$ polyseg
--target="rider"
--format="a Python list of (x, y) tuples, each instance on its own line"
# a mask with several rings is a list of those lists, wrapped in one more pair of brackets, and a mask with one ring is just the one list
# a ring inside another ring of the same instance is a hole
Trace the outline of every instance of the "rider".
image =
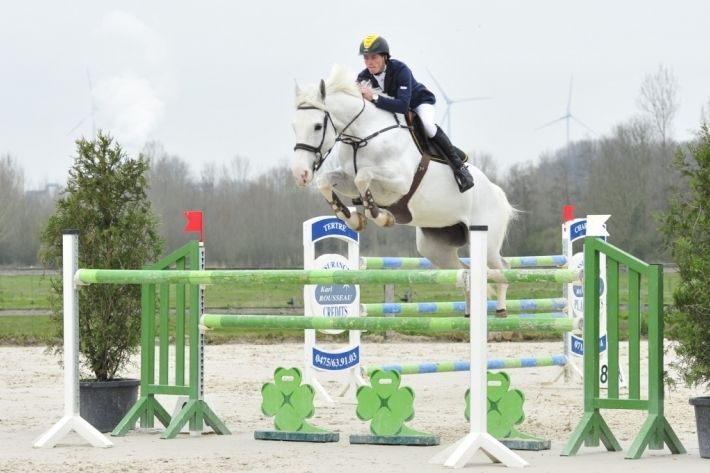
[[(415, 111), (421, 120), (426, 134), (443, 150), (453, 169), (460, 192), (464, 192), (474, 186), (473, 178), (446, 134), (435, 122), (435, 96), (423, 85), (415, 80), (410, 69), (405, 63), (391, 58), (387, 41), (383, 37), (376, 35), (368, 35), (359, 44), (359, 54), (363, 56), (366, 68), (358, 75), (358, 81), (361, 85), (362, 96), (373, 103), (376, 107), (395, 113), (405, 114), (411, 109)], [(377, 92), (386, 93), (388, 97), (380, 96)]]

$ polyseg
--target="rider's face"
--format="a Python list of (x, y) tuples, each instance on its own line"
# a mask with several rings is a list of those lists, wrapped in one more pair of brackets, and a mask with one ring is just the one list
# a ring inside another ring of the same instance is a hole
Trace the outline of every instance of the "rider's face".
[(385, 64), (385, 59), (384, 55), (377, 53), (365, 53), (363, 56), (365, 65), (369, 72), (375, 75), (380, 74), (384, 70)]

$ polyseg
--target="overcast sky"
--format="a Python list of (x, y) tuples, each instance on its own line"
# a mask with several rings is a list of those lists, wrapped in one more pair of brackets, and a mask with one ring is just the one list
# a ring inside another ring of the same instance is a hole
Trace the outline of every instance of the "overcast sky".
[(294, 79), (306, 85), (326, 76), (334, 63), (344, 64), (356, 71), (363, 67), (356, 47), (363, 36), (377, 32), (389, 41), (393, 56), (409, 64), (417, 78), (439, 95), (438, 113), (443, 116), (445, 103), (427, 68), (452, 99), (484, 95), (491, 100), (460, 103), (452, 107), (452, 139), (463, 150), (490, 153), (504, 170), (514, 163), (534, 162), (540, 154), (565, 146), (565, 122), (537, 130), (542, 125), (566, 114), (569, 83), (573, 76), (571, 113), (594, 130), (597, 136), (572, 122), (571, 140), (609, 135), (613, 127), (638, 113), (637, 100), (643, 79), (664, 64), (678, 77), (680, 107), (675, 124), (675, 139), (687, 139), (699, 126), (702, 106), (710, 101), (710, 0), (582, 0), (418, 1), (344, 2), (332, 0), (258, 1), (32, 1), (4, 2), (0, 11), (0, 156), (8, 153), (22, 163), (28, 188), (50, 182), (64, 182), (73, 161), (76, 138), (92, 136), (93, 127), (109, 130), (131, 154), (138, 153), (146, 141), (159, 141), (167, 152), (189, 162), (196, 177), (205, 163), (227, 164), (236, 155), (249, 159), (253, 176), (291, 157)]

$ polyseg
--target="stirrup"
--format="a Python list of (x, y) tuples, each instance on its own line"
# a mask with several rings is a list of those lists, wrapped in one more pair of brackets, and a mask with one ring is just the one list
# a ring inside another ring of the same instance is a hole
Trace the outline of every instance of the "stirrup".
[(473, 179), (471, 175), (465, 167), (461, 167), (454, 172), (454, 176), (457, 184), (461, 193), (463, 193), (468, 190), (474, 187), (474, 183)]

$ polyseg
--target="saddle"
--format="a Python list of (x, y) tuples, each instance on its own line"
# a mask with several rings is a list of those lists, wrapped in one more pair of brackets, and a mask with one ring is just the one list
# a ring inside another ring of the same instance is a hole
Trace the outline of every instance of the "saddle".
[[(421, 160), (418, 167), (409, 190), (400, 200), (389, 206), (381, 206), (390, 211), (398, 224), (406, 224), (412, 221), (412, 216), (408, 206), (409, 201), (418, 188), (428, 168), (430, 161), (438, 162), (450, 166), (449, 162), (446, 155), (440, 147), (426, 136), (421, 120), (414, 111), (410, 110), (405, 116), (406, 122), (413, 140), (421, 155)], [(456, 151), (463, 162), (468, 160), (468, 155), (458, 148), (454, 146)], [(363, 205), (362, 198), (353, 199), (353, 204), (358, 205)]]
[[(420, 153), (425, 154), (429, 154), (433, 161), (448, 165), (449, 163), (443, 150), (432, 140), (427, 137), (423, 125), (419, 116), (413, 110), (409, 110), (405, 116), (406, 122), (409, 128), (412, 137)], [(462, 162), (468, 162), (468, 155), (458, 147), (454, 147)]]

